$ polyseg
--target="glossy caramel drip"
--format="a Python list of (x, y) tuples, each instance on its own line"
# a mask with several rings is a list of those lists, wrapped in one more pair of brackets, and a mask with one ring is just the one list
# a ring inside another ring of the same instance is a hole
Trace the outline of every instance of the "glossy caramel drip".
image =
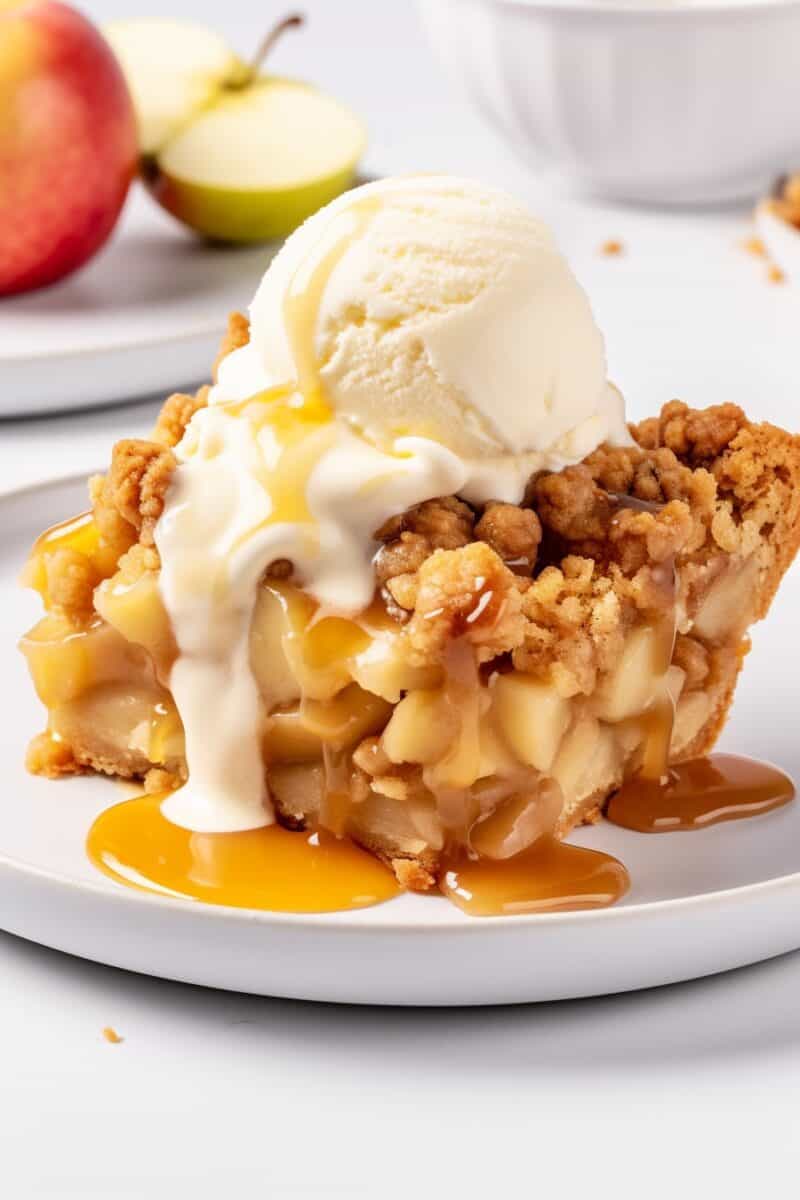
[(312, 472), (335, 436), (317, 359), (315, 341), (320, 308), (325, 289), (337, 264), (375, 216), (380, 206), (379, 199), (366, 199), (340, 214), (330, 247), (311, 271), (301, 267), (291, 279), (283, 306), (283, 318), (297, 379), (270, 388), (249, 400), (225, 405), (230, 416), (250, 418), (255, 434), (269, 428), (274, 444), (257, 475), (271, 502), (270, 516), (242, 534), (234, 545), (237, 550), (265, 527), (283, 524), (307, 525), (310, 540), (315, 540), (317, 523), (308, 506), (307, 485)]
[(276, 824), (246, 832), (219, 834), (197, 834), (172, 824), (161, 814), (162, 795), (145, 795), (112, 807), (98, 816), (87, 837), (87, 852), (94, 865), (117, 882), (146, 891), (218, 905), (296, 913), (340, 911), (374, 905), (398, 895), (401, 890), (390, 871), (376, 859), (350, 842), (323, 832), (291, 832)]
[(639, 774), (642, 779), (657, 782), (664, 776), (668, 768), (669, 753), (674, 721), (674, 705), (668, 694), (659, 695), (638, 721), (644, 735), (643, 756)]
[(325, 829), (338, 836), (342, 836), (346, 831), (352, 800), (350, 773), (351, 758), (348, 752), (325, 743), (323, 747), (323, 789), (319, 814), (319, 823)]
[(310, 476), (334, 436), (328, 407), (314, 399), (297, 405), (282, 387), (261, 394), (239, 408), (251, 422), (254, 434), (263, 434), (268, 428), (271, 435), (268, 454), (261, 453), (261, 465), (257, 472), (258, 479), (270, 499), (270, 514), (265, 519), (242, 533), (233, 545), (237, 550), (252, 540), (255, 534), (267, 527), (284, 524), (307, 525), (311, 539), (316, 537), (316, 521), (308, 506), (307, 487)]
[(99, 533), (91, 511), (87, 511), (64, 521), (44, 531), (35, 541), (21, 577), (21, 583), (36, 590), (42, 598), (46, 609), (50, 607), (50, 599), (46, 565), (46, 559), (61, 550), (68, 549), (85, 555), (90, 558), (96, 553), (99, 545)]
[(92, 511), (87, 511), (53, 526), (44, 531), (36, 540), (32, 549), (32, 556), (43, 553), (52, 553), (63, 548), (69, 548), (90, 555), (96, 548), (98, 541), (98, 533)]
[[(283, 306), (284, 324), (295, 368), (297, 384), (305, 405), (326, 405), (326, 400), (320, 375), (315, 343), (319, 313), (324, 293), (333, 271), (347, 251), (364, 232), (382, 206), (379, 197), (367, 197), (353, 204), (338, 214), (332, 223), (331, 246), (311, 270), (301, 267), (291, 280)], [(326, 236), (330, 236), (330, 230), (326, 230)]]
[(488, 916), (542, 913), (606, 907), (615, 903), (629, 890), (630, 882), (626, 869), (618, 860), (601, 852), (561, 842), (551, 837), (543, 837), (529, 849), (509, 859), (499, 860), (463, 858), (447, 868), (440, 881), (441, 892), (470, 916)]
[(667, 769), (675, 715), (675, 704), (667, 689), (667, 673), (673, 657), (677, 631), (676, 608), (677, 577), (674, 562), (670, 561), (662, 567), (664, 584), (669, 600), (668, 615), (664, 616), (654, 627), (651, 668), (653, 675), (659, 679), (658, 691), (652, 702), (639, 720), (645, 737), (640, 775), (645, 779), (657, 781), (663, 777)]
[(793, 783), (783, 772), (771, 766), (748, 758), (723, 754), (716, 754), (682, 763), (670, 768), (661, 779), (638, 776), (627, 781), (611, 799), (607, 811), (607, 818), (615, 824), (641, 832), (652, 833), (699, 829), (723, 821), (749, 817), (770, 811), (789, 802), (796, 795)]

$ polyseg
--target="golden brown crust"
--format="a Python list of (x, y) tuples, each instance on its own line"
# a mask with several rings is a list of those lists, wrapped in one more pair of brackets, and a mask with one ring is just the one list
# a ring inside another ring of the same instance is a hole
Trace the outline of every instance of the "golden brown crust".
[(684, 761), (706, 754), (712, 750), (722, 730), (732, 703), (738, 678), (750, 643), (744, 641), (720, 658), (715, 665), (715, 673), (712, 710), (708, 718), (695, 736), (681, 751), (675, 760)]
[(782, 577), (800, 547), (800, 438), (768, 424), (742, 427), (714, 465), (713, 471), (720, 493), (729, 499), (733, 517), (738, 519), (740, 543), (754, 545), (757, 539), (767, 539), (768, 553), (757, 613), (758, 619), (765, 616)]
[(417, 859), (395, 857), (388, 860), (387, 864), (391, 867), (400, 885), (410, 891), (425, 892), (435, 888), (437, 883), (438, 873), (436, 866), (431, 870), (422, 865)]
[(49, 732), (45, 731), (33, 737), (28, 745), (25, 762), (26, 769), (33, 774), (52, 779), (81, 773), (82, 769), (76, 760), (71, 746), (59, 740), (54, 739)]

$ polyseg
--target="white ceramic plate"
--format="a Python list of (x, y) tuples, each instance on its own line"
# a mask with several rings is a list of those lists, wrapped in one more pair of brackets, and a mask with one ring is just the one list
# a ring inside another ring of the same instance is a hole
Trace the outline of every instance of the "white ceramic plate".
[(87, 267), (50, 288), (0, 300), (0, 418), (91, 407), (189, 387), (206, 379), (230, 310), (247, 305), (277, 246), (221, 247), (203, 243), (162, 212), (136, 184), (114, 238)]
[[(406, 896), (381, 906), (352, 913), (314, 916), (258, 913), (153, 897), (117, 886), (97, 873), (84, 855), (84, 837), (95, 814), (121, 797), (120, 785), (94, 778), (53, 783), (27, 776), (22, 765), (25, 742), (43, 721), (14, 642), (39, 611), (36, 597), (17, 588), (16, 577), (30, 542), (42, 528), (85, 506), (85, 486), (74, 478), (12, 493), (0, 501), (0, 709), (0, 756), (6, 771), (0, 815), (0, 925), (14, 934), (93, 960), (144, 973), (205, 985), (268, 995), (341, 1002), (418, 1005), (489, 1004), (587, 996), (675, 982), (751, 963), (800, 947), (800, 803), (751, 821), (729, 823), (698, 833), (645, 836), (606, 825), (579, 832), (573, 840), (610, 851), (627, 863), (633, 882), (631, 893), (618, 907), (604, 911), (472, 920), (438, 897)], [(724, 746), (774, 761), (800, 779), (800, 746), (795, 721), (798, 638), (795, 615), (800, 603), (800, 570), (786, 581), (769, 621), (757, 630)]]

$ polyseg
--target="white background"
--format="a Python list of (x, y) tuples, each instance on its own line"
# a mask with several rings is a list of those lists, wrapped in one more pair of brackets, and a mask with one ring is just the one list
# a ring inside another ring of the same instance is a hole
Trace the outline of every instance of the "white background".
[[(227, 995), (136, 977), (66, 958), (0, 934), (0, 1194), (14, 1200), (35, 1197), (372, 1197), (571, 1196), (616, 1197), (797, 1195), (800, 1086), (800, 955), (714, 979), (626, 997), (515, 1009), (432, 1011), (346, 1009)], [(798, 294), (766, 283), (761, 265), (737, 248), (748, 227), (745, 208), (710, 214), (664, 214), (576, 202), (520, 166), (442, 79), (418, 29), (415, 8), (404, 0), (318, 0), (303, 5), (312, 18), (306, 32), (288, 36), (275, 55), (275, 69), (311, 78), (364, 112), (371, 129), (368, 167), (375, 171), (446, 170), (479, 176), (518, 192), (551, 221), (589, 291), (608, 337), (611, 369), (638, 417), (676, 394), (699, 404), (727, 399), (798, 428), (794, 356), (800, 319)], [(114, 438), (147, 430), (153, 403), (87, 415), (0, 424), (0, 488), (102, 463)], [(170, 15), (206, 17), (246, 51), (281, 9), (273, 4), (172, 0)], [(84, 6), (96, 18), (164, 13), (163, 3), (97, 2)], [(624, 258), (603, 259), (597, 247), (612, 236), (626, 242)], [(113, 1025), (126, 1040), (115, 1047), (101, 1038), (102, 1026)]]

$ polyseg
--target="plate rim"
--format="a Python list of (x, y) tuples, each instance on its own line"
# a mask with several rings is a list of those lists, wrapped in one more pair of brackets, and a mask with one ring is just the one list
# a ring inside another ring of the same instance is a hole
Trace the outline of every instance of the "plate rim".
[[(173, 913), (192, 913), (209, 912), (227, 921), (345, 931), (376, 932), (389, 936), (401, 934), (475, 932), (493, 928), (504, 929), (569, 927), (641, 919), (679, 910), (729, 906), (771, 893), (800, 888), (800, 870), (738, 886), (633, 904), (551, 913), (522, 913), (480, 918), (458, 913), (459, 920), (431, 923), (421, 918), (402, 920), (380, 926), (364, 918), (363, 914), (379, 909), (390, 902), (334, 913), (293, 913), (210, 904), (191, 898), (172, 897), (106, 882), (102, 879), (77, 879), (9, 855), (0, 850), (0, 871), (27, 876), (68, 890), (129, 905), (144, 904)], [(81, 471), (52, 476), (0, 492), (0, 505), (53, 489), (85, 482), (91, 472)], [(757, 821), (768, 820), (788, 806), (749, 819)], [(800, 795), (796, 794), (791, 803), (800, 804)], [(697, 830), (695, 835), (700, 836), (709, 830)]]
[(141, 350), (202, 337), (207, 337), (224, 332), (224, 321), (210, 320), (204, 325), (197, 325), (179, 332), (123, 341), (107, 341), (100, 344), (88, 346), (67, 347), (42, 353), (23, 352), (19, 353), (0, 351), (0, 366), (24, 366), (25, 364), (51, 362), (58, 359), (67, 359), (74, 360), (83, 356), (98, 357), (105, 354), (114, 354), (131, 350)]
[[(800, 890), (800, 871), (729, 888), (635, 904), (561, 912), (501, 915), (483, 918), (460, 914), (464, 918), (449, 922), (431, 923), (421, 918), (403, 920), (380, 926), (364, 920), (361, 914), (380, 909), (391, 900), (357, 909), (331, 913), (294, 913), (210, 904), (189, 897), (185, 899), (93, 880), (82, 880), (26, 862), (0, 852), (0, 870), (41, 880), (65, 889), (130, 905), (144, 904), (172, 912), (212, 913), (217, 917), (236, 922), (302, 927), (316, 930), (333, 928), (342, 931), (379, 932), (383, 935), (430, 933), (450, 934), (461, 931), (484, 931), (488, 928), (549, 928), (642, 919), (689, 908), (722, 908), (773, 892)], [(768, 813), (754, 820), (769, 819)]]

